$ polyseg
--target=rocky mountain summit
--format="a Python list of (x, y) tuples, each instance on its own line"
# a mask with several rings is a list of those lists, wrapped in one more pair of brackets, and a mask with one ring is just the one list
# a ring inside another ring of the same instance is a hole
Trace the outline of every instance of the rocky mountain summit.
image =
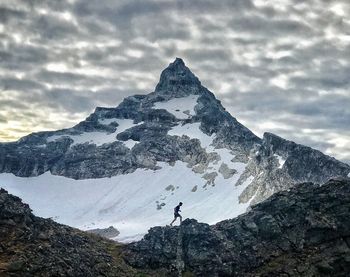
[[(26, 177), (39, 175), (49, 170), (54, 174), (65, 176), (76, 179), (108, 177), (120, 174), (130, 173), (139, 168), (157, 169), (156, 163), (162, 161), (171, 163), (180, 160), (193, 164), (206, 163), (210, 160), (199, 141), (188, 137), (169, 135), (168, 133), (173, 127), (198, 122), (203, 133), (209, 136), (216, 135), (213, 141), (213, 146), (221, 147), (228, 146), (230, 150), (247, 155), (254, 144), (261, 140), (229, 114), (225, 110), (213, 94), (203, 87), (197, 77), (185, 66), (183, 61), (177, 58), (170, 66), (163, 71), (155, 91), (147, 95), (135, 95), (127, 98), (116, 108), (98, 108), (84, 121), (69, 129), (52, 132), (35, 133), (21, 139), (17, 142), (0, 144), (1, 157), (0, 166), (1, 172), (10, 172), (18, 176)], [(83, 135), (106, 135), (105, 141), (93, 142), (93, 138), (75, 142)], [(187, 105), (189, 109), (182, 112), (180, 105)], [(163, 104), (173, 109), (173, 113), (166, 109)], [(167, 101), (175, 100), (173, 104)]]
[[(242, 214), (251, 205), (258, 203), (278, 191), (292, 187), (295, 183), (304, 182), (322, 183), (334, 177), (346, 177), (350, 172), (350, 166), (309, 147), (297, 144), (269, 133), (260, 138), (236, 120), (190, 70), (181, 59), (177, 58), (162, 73), (154, 92), (144, 95), (134, 95), (126, 98), (116, 107), (109, 108), (97, 107), (89, 117), (72, 128), (50, 132), (34, 133), (12, 143), (0, 143), (0, 186), (20, 196), (33, 207), (36, 215), (53, 217), (61, 223), (84, 229), (102, 229), (112, 226), (121, 232), (118, 238), (139, 239), (154, 222), (166, 225), (174, 207), (179, 200), (191, 205), (184, 206), (184, 211), (195, 215), (198, 220), (213, 223)], [(203, 204), (215, 206), (220, 203), (220, 209), (211, 213), (203, 211)]]
[(287, 191), (278, 192), (263, 202), (252, 207), (251, 211), (236, 218), (223, 221), (211, 226), (192, 219), (186, 219), (180, 227), (153, 227), (141, 241), (129, 245), (125, 259), (136, 268), (166, 269), (168, 276), (182, 276), (185, 272), (188, 276), (350, 276), (350, 180), (332, 180), (321, 186), (310, 183), (299, 184)]

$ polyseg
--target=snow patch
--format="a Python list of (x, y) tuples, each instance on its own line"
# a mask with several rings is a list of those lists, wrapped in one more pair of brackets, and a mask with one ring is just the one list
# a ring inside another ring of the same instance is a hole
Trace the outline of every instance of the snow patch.
[[(81, 134), (77, 135), (54, 135), (47, 138), (47, 142), (51, 142), (63, 137), (67, 137), (71, 138), (74, 142), (71, 146), (84, 143), (95, 144), (96, 146), (100, 146), (106, 143), (111, 143), (117, 141), (116, 136), (120, 133), (124, 132), (126, 130), (141, 124), (144, 122), (137, 123), (139, 124), (134, 124), (133, 120), (129, 119), (105, 119), (99, 121), (105, 124), (109, 124), (112, 122), (116, 122), (118, 125), (115, 132), (111, 133), (99, 132), (96, 131), (92, 132), (85, 132)], [(129, 148), (132, 148), (138, 141), (129, 140), (125, 142), (121, 141)]]
[(198, 122), (196, 123), (190, 123), (182, 125), (180, 124), (172, 128), (168, 133), (168, 135), (173, 136), (181, 136), (185, 135), (191, 138), (199, 139), (202, 147), (204, 148), (208, 148), (208, 150), (212, 150), (215, 148), (211, 147), (210, 147), (212, 143), (215, 136), (215, 133), (210, 136), (207, 135), (200, 130), (200, 125), (202, 124)]
[(68, 137), (66, 138), (70, 138), (73, 136), (67, 135), (54, 135), (47, 137), (46, 141), (49, 142), (47, 143), (52, 142), (58, 140), (58, 139)]
[(282, 157), (280, 155), (274, 154), (274, 155), (278, 160), (279, 164), (278, 168), (282, 168), (286, 160)]
[(116, 133), (121, 133), (125, 131), (126, 130), (139, 125), (144, 123), (142, 122), (137, 123), (139, 124), (134, 124), (134, 120), (130, 119), (117, 119), (116, 121), (118, 124), (118, 126), (116, 130)]
[(139, 143), (138, 141), (135, 141), (131, 139), (130, 139), (126, 141), (123, 141), (123, 142), (126, 146), (127, 147), (130, 149), (132, 149), (135, 145)]
[(175, 116), (176, 118), (181, 119), (186, 119), (196, 114), (194, 109), (197, 104), (198, 96), (199, 95), (192, 95), (190, 96), (170, 99), (169, 101), (163, 102), (157, 102), (154, 104), (154, 108), (157, 109), (164, 109)]

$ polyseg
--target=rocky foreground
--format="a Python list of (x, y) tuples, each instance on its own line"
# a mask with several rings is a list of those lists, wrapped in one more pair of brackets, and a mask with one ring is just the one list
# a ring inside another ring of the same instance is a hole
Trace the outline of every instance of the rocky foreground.
[(0, 188), (0, 276), (70, 276), (74, 277), (105, 276), (138, 276), (138, 272), (125, 264), (123, 260), (120, 256), (120, 246), (114, 242), (95, 235), (86, 233), (64, 225), (58, 224), (51, 220), (37, 217), (32, 214), (28, 205), (22, 203), (20, 198), (10, 195), (4, 190)]
[[(306, 183), (300, 184), (290, 190), (277, 193), (265, 201), (253, 207), (251, 211), (234, 219), (226, 220), (212, 226), (198, 222), (192, 219), (185, 220), (181, 227), (174, 228), (166, 227), (153, 227), (142, 241), (128, 245), (127, 261), (135, 267), (156, 269), (165, 268), (170, 276), (182, 276), (178, 273), (186, 272), (187, 276), (350, 276), (350, 184), (349, 180), (332, 180), (322, 186)], [(202, 207), (209, 212), (216, 207)]]
[[(109, 240), (56, 223), (49, 219), (40, 218), (33, 215), (28, 205), (22, 203), (20, 199), (9, 194), (4, 190), (0, 189), (0, 276), (350, 276), (350, 179), (332, 180), (321, 186), (310, 183), (300, 184), (290, 190), (277, 193), (265, 201), (252, 207), (251, 211), (236, 218), (224, 221), (212, 226), (189, 219), (185, 220), (181, 227), (153, 227), (142, 241), (126, 245), (119, 245)], [(202, 207), (210, 212), (214, 207)]]

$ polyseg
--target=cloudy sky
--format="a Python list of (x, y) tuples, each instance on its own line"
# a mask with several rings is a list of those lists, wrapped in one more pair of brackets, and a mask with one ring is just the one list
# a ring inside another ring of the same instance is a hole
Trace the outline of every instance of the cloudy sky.
[(69, 127), (82, 120), (98, 106), (115, 106), (127, 95), (148, 93), (154, 90), (161, 71), (177, 57), (183, 58), (186, 64), (217, 97), (233, 116), (261, 137), (264, 131), (272, 132), (290, 140), (313, 147), (346, 162), (350, 163), (350, 0), (281, 0), (277, 1), (257, 0), (223, 0), (219, 1), (197, 0), (162, 1), (156, 0), (1, 0), (0, 9), (0, 141), (11, 141), (34, 131), (51, 130)]

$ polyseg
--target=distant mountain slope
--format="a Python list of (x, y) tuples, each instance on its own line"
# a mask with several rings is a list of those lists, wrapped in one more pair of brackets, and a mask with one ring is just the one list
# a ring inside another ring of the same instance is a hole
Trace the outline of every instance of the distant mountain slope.
[[(84, 229), (108, 227), (112, 225), (121, 232), (118, 239), (134, 239), (145, 233), (153, 224), (167, 224), (171, 219), (173, 207), (180, 201), (184, 202), (184, 216), (194, 216), (200, 221), (212, 223), (241, 214), (249, 205), (260, 202), (277, 191), (291, 187), (294, 183), (308, 181), (322, 183), (333, 177), (346, 177), (350, 171), (350, 166), (308, 147), (296, 144), (268, 133), (261, 139), (231, 116), (209, 90), (202, 86), (198, 78), (187, 68), (182, 60), (178, 58), (162, 72), (155, 91), (146, 95), (136, 95), (125, 98), (121, 104), (114, 108), (97, 108), (89, 117), (72, 128), (51, 132), (34, 133), (13, 143), (0, 143), (0, 185), (30, 203), (37, 215), (56, 218), (60, 222)], [(221, 207), (210, 213), (202, 208), (207, 205)]]

